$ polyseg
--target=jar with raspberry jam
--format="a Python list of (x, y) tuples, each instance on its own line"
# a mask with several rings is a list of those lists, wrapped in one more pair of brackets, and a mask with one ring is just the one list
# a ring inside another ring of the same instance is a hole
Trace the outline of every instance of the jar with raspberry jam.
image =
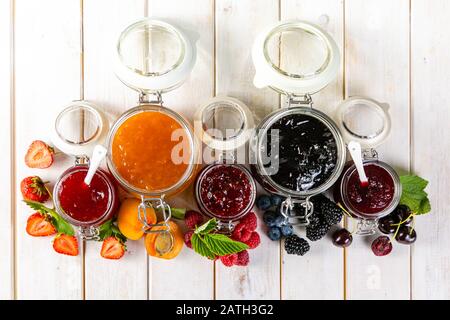
[[(185, 31), (166, 22), (149, 18), (145, 18), (134, 23), (123, 30), (119, 37), (113, 59), (113, 65), (116, 76), (126, 85), (139, 93), (139, 103), (122, 114), (112, 126), (107, 139), (107, 163), (109, 170), (121, 187), (141, 200), (137, 213), (146, 233), (159, 232), (168, 232), (170, 228), (171, 209), (166, 200), (187, 188), (196, 176), (199, 163), (200, 145), (195, 136), (191, 125), (184, 117), (163, 103), (163, 94), (179, 87), (188, 78), (196, 59), (196, 49)], [(161, 224), (149, 224), (146, 217), (149, 206), (161, 212), (164, 218)]]
[(202, 213), (219, 221), (219, 231), (224, 232), (232, 231), (235, 222), (250, 212), (253, 207), (256, 196), (256, 184), (249, 170), (244, 166), (246, 158), (245, 151), (245, 146), (254, 128), (253, 116), (247, 106), (239, 100), (228, 97), (219, 96), (214, 98), (197, 110), (195, 117), (196, 133), (206, 145), (204, 155), (214, 153), (215, 161), (205, 167), (198, 175), (195, 185), (195, 196), (198, 206)]
[(378, 153), (375, 148), (385, 141), (389, 133), (391, 125), (387, 104), (382, 104), (372, 99), (361, 97), (352, 97), (339, 106), (336, 117), (340, 128), (346, 142), (354, 141), (361, 146), (362, 152), (363, 167), (368, 183), (361, 183), (357, 169), (353, 161), (348, 162), (334, 190), (335, 201), (341, 203), (351, 216), (357, 220), (357, 234), (368, 235), (375, 233), (378, 219), (387, 215), (393, 211), (399, 203), (402, 189), (399, 177), (395, 170), (388, 164), (379, 160)]
[(277, 194), (285, 198), (281, 206), (281, 212), (290, 224), (304, 226), (309, 224), (309, 217), (315, 210), (310, 198), (329, 189), (339, 177), (344, 167), (346, 154), (345, 144), (336, 123), (326, 114), (313, 107), (313, 95), (324, 88), (335, 79), (340, 68), (340, 54), (336, 42), (326, 31), (315, 25), (304, 21), (292, 20), (278, 22), (264, 29), (255, 39), (252, 50), (252, 56), (255, 67), (254, 85), (259, 88), (270, 88), (281, 94), (285, 101), (285, 106), (267, 115), (260, 123), (250, 141), (250, 160), (252, 172), (260, 184), (269, 192)]
[(106, 117), (91, 103), (84, 101), (75, 101), (56, 116), (52, 141), (56, 148), (67, 154), (75, 156), (75, 164), (63, 172), (57, 180), (53, 190), (53, 197), (56, 211), (68, 222), (76, 227), (81, 237), (88, 240), (97, 239), (99, 232), (99, 226), (113, 217), (118, 208), (118, 201), (117, 188), (111, 175), (103, 169), (98, 168), (88, 186), (84, 181), (89, 169), (90, 157), (94, 150), (95, 145), (103, 143), (109, 127)]

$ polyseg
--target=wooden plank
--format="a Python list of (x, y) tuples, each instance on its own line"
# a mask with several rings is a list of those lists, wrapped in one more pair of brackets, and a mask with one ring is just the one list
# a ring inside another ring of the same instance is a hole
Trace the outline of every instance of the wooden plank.
[(450, 232), (450, 218), (448, 214), (450, 210), (449, 187), (448, 160), (450, 156), (450, 130), (448, 124), (450, 118), (449, 99), (447, 85), (450, 80), (450, 62), (448, 58), (448, 53), (450, 49), (450, 40), (447, 34), (450, 11), (450, 2), (443, 0), (428, 1), (420, 0), (413, 0), (411, 6), (411, 67), (412, 85), (411, 89), (412, 109), (412, 171), (430, 181), (428, 189), (433, 209), (430, 215), (418, 217), (416, 227), (418, 235), (418, 239), (412, 250), (412, 299), (450, 299), (450, 245), (448, 239)]
[[(254, 112), (256, 123), (268, 113), (279, 107), (279, 95), (270, 89), (257, 89), (253, 84), (253, 78), (255, 73), (251, 55), (251, 48), (256, 35), (267, 25), (278, 20), (278, 1), (270, 0), (259, 1), (243, 0), (218, 0), (216, 4), (216, 94), (228, 95), (242, 100)], [(250, 264), (246, 267), (225, 267), (220, 261), (216, 262), (216, 298), (221, 299), (280, 299), (280, 269), (279, 242), (272, 242), (265, 234), (263, 223), (259, 220), (258, 231), (261, 237), (261, 243), (259, 247), (249, 251), (250, 257)]]
[(0, 39), (3, 44), (0, 48), (0, 83), (2, 87), (0, 93), (0, 125), (7, 134), (0, 135), (0, 150), (3, 150), (2, 166), (0, 168), (0, 180), (4, 182), (0, 185), (0, 194), (5, 196), (0, 204), (0, 218), (2, 222), (0, 225), (0, 252), (2, 252), (2, 258), (0, 261), (0, 294), (0, 300), (12, 299), (14, 295), (14, 223), (13, 208), (12, 204), (14, 200), (13, 187), (13, 153), (12, 138), (11, 134), (13, 130), (11, 121), (13, 100), (11, 79), (13, 70), (11, 64), (12, 61), (10, 44), (12, 40), (12, 2), (3, 0), (0, 4)]
[(43, 1), (17, 1), (15, 11), (15, 52), (16, 106), (15, 114), (16, 156), (16, 194), (17, 288), (16, 296), (20, 299), (82, 299), (82, 254), (72, 257), (57, 254), (52, 247), (52, 238), (32, 238), (25, 233), (26, 220), (32, 212), (21, 200), (19, 185), (22, 178), (31, 175), (38, 175), (54, 184), (60, 173), (66, 168), (72, 165), (74, 160), (59, 154), (50, 170), (27, 169), (23, 161), (25, 153), (32, 140), (39, 139), (49, 141), (50, 131), (53, 125), (52, 114), (59, 112), (69, 101), (80, 98), (80, 5), (79, 0), (60, 1), (56, 0), (45, 0)]
[[(198, 105), (213, 95), (214, 79), (214, 67), (213, 56), (214, 49), (213, 0), (188, 0), (182, 1), (170, 0), (164, 1), (148, 0), (148, 16), (163, 19), (181, 28), (190, 35), (197, 38), (197, 61), (190, 77), (182, 86), (171, 92), (163, 95), (164, 105), (178, 111), (190, 121)], [(153, 299), (213, 299), (213, 263), (201, 257), (185, 246), (179, 256), (173, 260), (164, 260), (150, 257), (150, 267), (149, 272), (150, 276), (149, 297)], [(174, 206), (185, 207), (189, 209), (196, 208), (192, 186), (169, 202)]]
[[(120, 32), (130, 24), (145, 16), (145, 0), (122, 1), (118, 0), (84, 0), (83, 16), (84, 34), (84, 97), (95, 104), (115, 119), (126, 110), (137, 105), (138, 101), (138, 93), (127, 87), (114, 75), (110, 58), (112, 54)], [(127, 243), (127, 254), (121, 259), (117, 261), (106, 260), (100, 256), (101, 242), (87, 242), (85, 258), (85, 299), (147, 299), (147, 256), (143, 241), (129, 241)]]
[[(346, 96), (363, 95), (371, 97), (381, 102), (390, 103), (390, 113), (392, 120), (392, 130), (388, 139), (382, 146), (378, 148), (380, 159), (389, 163), (400, 172), (408, 171), (410, 162), (409, 132), (409, 5), (407, 1), (372, 0), (363, 2), (355, 0), (349, 0), (345, 2), (346, 50)], [(352, 299), (408, 299), (410, 292), (410, 264), (409, 247), (394, 243), (394, 248), (391, 254), (385, 257), (375, 257), (371, 251), (370, 244), (373, 237), (365, 238), (355, 237), (354, 242), (348, 249), (347, 264), (347, 298)]]
[[(282, 250), (283, 267), (282, 272), (282, 299), (342, 299), (344, 290), (344, 279), (343, 275), (344, 265), (343, 249), (334, 248), (329, 237), (316, 242), (309, 241), (311, 246), (310, 252), (303, 257), (288, 255)], [(327, 0), (301, 0), (281, 0), (281, 16), (282, 20), (295, 19), (305, 20), (317, 24), (326, 30), (336, 41), (342, 54), (344, 45), (343, 32), (344, 27), (343, 6), (343, 1)], [(324, 89), (313, 95), (314, 107), (333, 117), (336, 105), (343, 99), (343, 62), (338, 77)], [(286, 60), (296, 61), (288, 58), (296, 54), (294, 50), (281, 53), (281, 65), (286, 66)], [(305, 230), (301, 227), (300, 235), (305, 236)]]

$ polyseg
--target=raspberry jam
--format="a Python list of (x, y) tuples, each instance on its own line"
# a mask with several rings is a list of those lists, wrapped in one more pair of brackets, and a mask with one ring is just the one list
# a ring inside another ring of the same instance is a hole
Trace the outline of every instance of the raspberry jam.
[(279, 139), (279, 169), (271, 167), (267, 170), (272, 172), (271, 179), (280, 186), (298, 192), (314, 189), (324, 184), (334, 171), (337, 163), (337, 143), (330, 129), (322, 122), (314, 117), (303, 114), (293, 114), (281, 118), (270, 127), (267, 134), (268, 144), (268, 156), (271, 158), (273, 133), (278, 131)]
[(57, 184), (57, 200), (61, 209), (70, 222), (77, 224), (92, 224), (109, 219), (117, 205), (117, 201), (115, 193), (115, 188), (108, 178), (108, 174), (100, 170), (95, 173), (90, 185), (86, 185), (84, 182), (88, 169), (87, 165), (82, 167), (76, 167), (68, 170)]
[(207, 214), (214, 217), (225, 220), (230, 220), (241, 217), (251, 209), (255, 200), (255, 184), (248, 170), (241, 166), (237, 165), (212, 165), (205, 168), (203, 172), (198, 177), (196, 189), (196, 197), (200, 208)]
[(388, 171), (382, 167), (374, 164), (365, 164), (364, 169), (369, 181), (369, 185), (366, 187), (361, 186), (361, 184), (357, 170), (353, 171), (348, 180), (346, 188), (347, 196), (350, 206), (360, 212), (372, 215), (372, 214), (376, 214), (386, 209), (391, 203), (394, 196), (394, 180)]

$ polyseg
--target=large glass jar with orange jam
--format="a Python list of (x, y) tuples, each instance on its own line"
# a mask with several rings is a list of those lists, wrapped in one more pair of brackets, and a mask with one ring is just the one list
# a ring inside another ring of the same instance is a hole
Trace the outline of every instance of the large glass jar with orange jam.
[[(171, 226), (168, 222), (172, 211), (164, 199), (180, 193), (191, 183), (196, 174), (199, 163), (200, 145), (188, 121), (177, 112), (162, 104), (162, 95), (180, 86), (189, 75), (195, 63), (195, 48), (187, 33), (169, 23), (149, 18), (145, 18), (130, 25), (120, 34), (114, 53), (113, 62), (114, 71), (119, 79), (127, 86), (139, 92), (139, 104), (122, 114), (109, 131), (107, 142), (108, 151), (107, 162), (110, 172), (124, 189), (142, 200), (137, 210), (139, 219), (144, 225), (146, 232), (151, 232), (153, 226), (165, 226), (165, 228), (156, 228), (162, 232), (167, 232)], [(157, 225), (147, 224), (146, 209), (150, 206), (163, 212), (164, 222)]]

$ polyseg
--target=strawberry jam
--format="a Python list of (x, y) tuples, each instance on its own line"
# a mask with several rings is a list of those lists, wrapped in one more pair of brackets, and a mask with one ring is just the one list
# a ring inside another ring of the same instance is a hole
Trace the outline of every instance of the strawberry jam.
[(367, 187), (361, 186), (358, 174), (356, 170), (353, 171), (348, 179), (346, 190), (348, 202), (351, 208), (359, 212), (370, 215), (374, 215), (386, 209), (390, 205), (394, 198), (395, 188), (394, 181), (391, 175), (387, 170), (380, 166), (375, 164), (365, 164), (364, 167), (365, 172), (368, 178), (369, 185)]
[(249, 211), (253, 205), (255, 196), (255, 185), (247, 169), (237, 165), (213, 165), (206, 168), (200, 175), (197, 184), (197, 198), (200, 208), (204, 209), (205, 213), (221, 219), (233, 219), (241, 216)]
[(107, 178), (107, 174), (99, 169), (95, 174), (89, 186), (83, 183), (89, 168), (85, 167), (76, 168), (68, 172), (58, 184), (57, 196), (59, 201), (59, 204), (65, 215), (76, 222), (85, 223), (96, 222), (100, 220), (106, 220), (105, 215), (109, 216), (109, 212), (113, 212), (112, 207), (114, 207), (116, 200), (114, 187)]

